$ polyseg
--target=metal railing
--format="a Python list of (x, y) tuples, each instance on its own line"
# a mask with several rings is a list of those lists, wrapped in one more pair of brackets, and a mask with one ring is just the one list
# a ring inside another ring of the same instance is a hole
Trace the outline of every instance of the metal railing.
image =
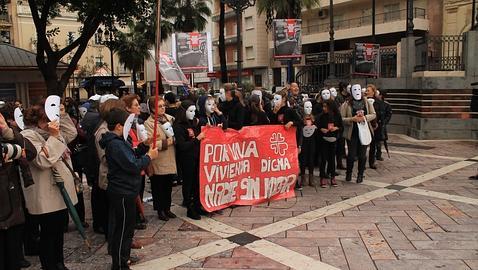
[[(312, 64), (305, 67), (297, 73), (296, 80), (301, 86), (304, 91), (309, 92), (318, 92), (324, 85), (324, 81), (330, 76), (330, 65), (328, 61), (316, 64)], [(397, 47), (385, 47), (380, 49), (380, 77), (385, 78), (395, 78), (397, 75)], [(352, 78), (353, 56), (353, 50), (349, 50), (345, 51), (340, 51), (335, 53), (335, 75), (337, 79), (341, 79), (348, 80)]]
[(415, 41), (416, 53), (416, 62), (415, 71), (460, 71), (464, 70), (463, 51), (463, 46), (465, 39), (464, 35), (433, 36), (427, 35), (421, 38), (420, 38)]
[[(343, 29), (347, 29), (365, 26), (372, 25), (372, 15), (368, 15), (349, 19), (334, 21), (334, 29), (335, 31)], [(390, 23), (395, 21), (406, 20), (407, 16), (407, 10), (406, 9), (402, 10), (399, 10), (376, 14), (375, 19), (376, 24)], [(309, 24), (303, 27), (304, 34), (320, 33), (325, 32), (329, 32), (330, 28), (330, 22), (325, 23), (321, 23)], [(414, 8), (414, 18), (426, 19), (426, 10), (422, 8)]]

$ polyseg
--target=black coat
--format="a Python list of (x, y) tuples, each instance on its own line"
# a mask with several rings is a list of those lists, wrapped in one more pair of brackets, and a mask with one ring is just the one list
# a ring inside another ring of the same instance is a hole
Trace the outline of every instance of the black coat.
[(387, 139), (386, 130), (386, 125), (390, 121), (391, 115), (391, 107), (383, 101), (376, 98), (373, 105), (376, 113), (376, 127), (377, 127), (374, 131), (374, 139), (377, 141), (382, 141)]
[(228, 127), (234, 129), (239, 130), (244, 126), (245, 112), (245, 107), (241, 104), (237, 98), (232, 99), (234, 100), (222, 102), (219, 107), (219, 109), (223, 114), (226, 119)]
[[(175, 123), (173, 126), (175, 138), (175, 146), (177, 159), (179, 164), (191, 164), (199, 161), (200, 151), (200, 141), (195, 138), (200, 132), (200, 127), (198, 126), (197, 119), (194, 119), (194, 121), (189, 121), (186, 123)], [(181, 168), (182, 170), (188, 168)]]
[[(17, 161), (7, 163), (3, 162), (0, 171), (0, 230), (4, 230), (17, 225), (23, 224), (25, 220), (23, 204), (23, 196)], [(36, 156), (36, 150), (34, 146), (18, 132), (14, 131), (14, 140), (2, 140), (2, 143), (10, 143), (19, 145), (25, 147), (27, 160), (32, 161)]]

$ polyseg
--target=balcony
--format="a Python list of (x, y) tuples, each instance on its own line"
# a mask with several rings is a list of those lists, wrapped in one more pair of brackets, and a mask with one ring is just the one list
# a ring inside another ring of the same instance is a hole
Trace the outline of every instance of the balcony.
[[(335, 39), (344, 39), (371, 35), (372, 15), (347, 19), (334, 22)], [(376, 34), (382, 34), (405, 31), (406, 29), (406, 24), (407, 10), (397, 10), (384, 13), (376, 14), (375, 18)], [(303, 42), (304, 44), (327, 41), (329, 38), (330, 23), (316, 23), (312, 20), (310, 20), (308, 25), (303, 25), (304, 38)], [(414, 29), (419, 30), (428, 30), (428, 22), (426, 10), (421, 8), (414, 8)]]
[[(237, 37), (235, 34), (232, 36), (226, 36), (225, 39), (225, 44), (226, 46), (236, 44), (237, 42)], [(213, 42), (213, 46), (217, 46), (219, 45), (219, 41), (218, 39), (214, 39)]]
[(8, 13), (0, 13), (0, 25), (3, 26), (10, 26), (12, 25), (11, 20), (11, 19)]
[[(227, 20), (231, 18), (235, 18), (235, 14), (234, 10), (230, 9), (231, 10), (226, 10), (225, 13), (225, 20)], [(219, 15), (219, 13), (212, 15), (212, 21), (215, 22), (219, 22), (220, 13)]]

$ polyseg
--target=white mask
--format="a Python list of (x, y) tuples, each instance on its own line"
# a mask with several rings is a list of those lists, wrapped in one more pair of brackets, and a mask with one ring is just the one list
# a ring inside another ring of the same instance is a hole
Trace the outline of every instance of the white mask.
[(80, 107), (79, 109), (79, 113), (81, 118), (84, 118), (85, 114), (86, 116), (87, 110), (85, 107)]
[(214, 112), (215, 107), (215, 103), (213, 99), (208, 99), (205, 104), (205, 106), (206, 112), (210, 114)]
[(360, 85), (358, 84), (356, 84), (351, 87), (351, 93), (352, 95), (355, 100), (361, 100), (362, 98), (362, 90)]
[(367, 91), (367, 89), (365, 88), (360, 89), (362, 90), (362, 94), (365, 94)]
[(225, 93), (225, 89), (223, 88), (222, 88), (218, 91), (220, 92), (219, 96), (219, 100), (222, 101), (226, 101)]
[(333, 98), (337, 97), (337, 92), (336, 88), (333, 87), (329, 89), (330, 92), (332, 97), (335, 97)]
[(191, 106), (190, 105), (186, 111), (186, 118), (189, 120), (193, 120), (195, 116), (196, 110), (196, 106), (192, 105)]
[(330, 99), (331, 93), (328, 89), (324, 89), (323, 91), (322, 89), (321, 96), (324, 101), (325, 101)]
[(125, 123), (123, 127), (123, 137), (126, 142), (133, 124), (135, 121), (135, 115), (131, 113), (125, 122)]
[(310, 101), (306, 101), (304, 104), (304, 111), (305, 115), (310, 115), (312, 112), (312, 103)]
[(347, 92), (347, 93), (351, 94), (351, 87), (353, 87), (349, 84), (349, 86), (348, 84), (346, 90)]
[(49, 95), (45, 102), (45, 112), (47, 116), (50, 121), (59, 121), (60, 117), (60, 103), (61, 99), (60, 97), (55, 95), (51, 95), (50, 97)]
[(23, 116), (22, 112), (20, 108), (16, 108), (14, 111), (14, 119), (18, 127), (22, 130), (24, 129), (24, 123)]
[(274, 95), (273, 102), (273, 106), (276, 107), (274, 106), (279, 106), (282, 102), (282, 96), (280, 95), (276, 95), (278, 94)]
[(305, 102), (309, 99), (309, 98), (308, 94), (302, 94), (302, 101)]
[(142, 142), (146, 141), (148, 138), (148, 134), (146, 129), (144, 125), (136, 123), (136, 129), (139, 141)]
[(174, 132), (172, 126), (170, 122), (167, 122), (161, 125), (161, 126), (164, 132), (168, 138), (174, 137)]

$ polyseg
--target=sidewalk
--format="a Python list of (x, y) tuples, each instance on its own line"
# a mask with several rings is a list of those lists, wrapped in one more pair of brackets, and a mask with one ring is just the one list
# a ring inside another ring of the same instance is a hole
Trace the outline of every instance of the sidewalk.
[[(144, 245), (144, 249), (132, 251), (142, 259), (133, 269), (339, 269), (361, 270), (376, 269), (392, 270), (397, 269), (478, 269), (478, 181), (468, 180), (468, 176), (476, 174), (478, 169), (478, 142), (441, 142), (437, 141), (419, 142), (400, 136), (390, 136), (391, 159), (384, 153), (385, 161), (378, 161), (378, 170), (367, 169), (365, 180), (362, 184), (344, 182), (344, 171), (340, 171), (339, 187), (327, 189), (307, 187), (294, 198), (251, 207), (238, 207), (225, 209), (222, 214), (196, 221), (186, 218), (185, 209), (177, 206), (182, 201), (180, 187), (174, 188), (173, 201), (175, 205), (172, 210), (180, 217), (166, 222), (160, 221), (149, 204), (145, 205), (148, 222), (147, 230), (136, 232), (135, 237)], [(87, 250), (71, 224), (71, 232), (66, 234), (65, 249), (66, 264), (71, 270), (82, 269), (109, 269), (111, 260), (107, 254), (103, 236), (92, 233), (92, 228), (87, 229), (93, 249)], [(35, 265), (28, 269), (39, 269), (38, 258), (28, 257)], [(89, 193), (85, 197), (89, 218)]]

